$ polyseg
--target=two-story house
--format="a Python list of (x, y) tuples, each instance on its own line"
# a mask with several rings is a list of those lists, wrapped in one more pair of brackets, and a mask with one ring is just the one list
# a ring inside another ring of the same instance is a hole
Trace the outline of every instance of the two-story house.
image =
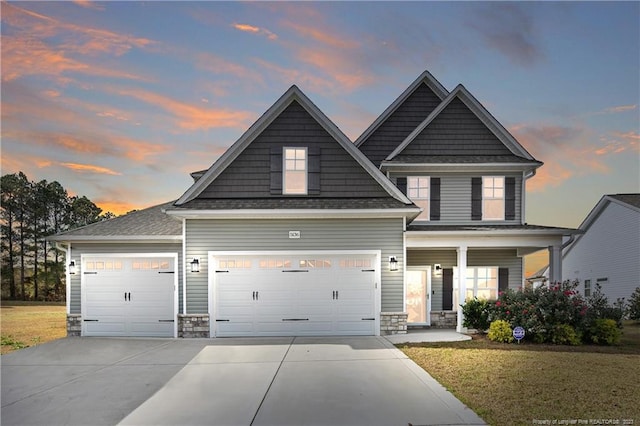
[(69, 334), (86, 335), (211, 337), (232, 336), (333, 335), (374, 335), (405, 332), (410, 325), (454, 326), (462, 331), (461, 303), (470, 296), (495, 298), (501, 289), (523, 286), (523, 255), (548, 248), (552, 277), (561, 278), (560, 250), (563, 236), (571, 234), (569, 229), (529, 225), (524, 222), (526, 182), (542, 164), (533, 158), (462, 85), (449, 92), (426, 71), (399, 96), (353, 144), (297, 86), (291, 86), (208, 170), (193, 173), (194, 183), (178, 200), (51, 237), (68, 252), (67, 305)]

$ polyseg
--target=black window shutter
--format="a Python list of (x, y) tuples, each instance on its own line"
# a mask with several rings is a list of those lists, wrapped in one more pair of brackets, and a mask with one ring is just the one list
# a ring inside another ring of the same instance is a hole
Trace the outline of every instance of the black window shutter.
[(396, 185), (399, 190), (404, 194), (406, 195), (407, 193), (407, 178), (405, 177), (398, 177), (396, 180)]
[(443, 310), (453, 310), (453, 268), (444, 268), (442, 278), (443, 276)]
[(478, 177), (471, 178), (472, 190), (472, 195), (471, 218), (473, 220), (482, 220), (482, 178)]
[(308, 150), (308, 195), (320, 195), (320, 172), (321, 168), (320, 165), (321, 153), (319, 147), (309, 147)]
[(500, 292), (505, 291), (508, 289), (509, 285), (509, 268), (499, 268), (498, 273), (498, 288)]
[(282, 154), (282, 147), (272, 147), (270, 151), (270, 193), (274, 195), (282, 194), (283, 175), (282, 174), (283, 163)]
[(440, 199), (440, 178), (436, 178), (432, 177), (430, 180), (430, 220), (435, 221), (440, 219), (441, 200)]
[(505, 220), (515, 220), (515, 177), (505, 177)]

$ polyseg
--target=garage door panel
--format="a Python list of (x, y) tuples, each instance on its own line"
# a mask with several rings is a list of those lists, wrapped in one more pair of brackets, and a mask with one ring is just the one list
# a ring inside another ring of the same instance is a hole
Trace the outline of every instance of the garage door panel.
[(175, 257), (111, 257), (87, 256), (83, 261), (83, 317), (92, 321), (83, 323), (83, 335), (92, 336), (129, 336), (170, 337), (174, 336), (175, 320), (175, 274), (174, 269)]
[[(375, 334), (375, 321), (362, 321), (362, 318), (375, 318), (375, 272), (363, 272), (363, 268), (373, 269), (376, 257), (372, 255), (357, 255), (352, 256), (319, 254), (315, 255), (272, 255), (267, 254), (250, 256), (226, 255), (214, 256), (211, 261), (214, 267), (236, 265), (236, 269), (229, 268), (229, 272), (215, 274), (213, 294), (215, 318), (230, 320), (224, 323), (217, 321), (215, 334), (221, 336), (243, 335), (270, 336), (296, 335)], [(243, 327), (239, 327), (239, 315), (243, 315)], [(250, 312), (253, 314), (251, 327), (247, 318)], [(239, 303), (242, 299), (247, 303)]]

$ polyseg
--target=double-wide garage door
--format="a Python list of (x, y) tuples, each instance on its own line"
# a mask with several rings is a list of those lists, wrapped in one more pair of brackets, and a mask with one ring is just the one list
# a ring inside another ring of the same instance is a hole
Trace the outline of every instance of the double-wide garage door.
[(376, 310), (377, 264), (375, 255), (304, 254), (292, 255), (267, 254), (261, 255), (212, 255), (214, 282), (215, 336), (284, 336), (325, 335), (374, 335), (376, 328)]
[(83, 326), (83, 336), (134, 336), (173, 337), (175, 323), (175, 288), (176, 284), (175, 257), (163, 257), (159, 256), (149, 257), (128, 257), (113, 255), (115, 256), (87, 256), (83, 258), (81, 272), (82, 276)]

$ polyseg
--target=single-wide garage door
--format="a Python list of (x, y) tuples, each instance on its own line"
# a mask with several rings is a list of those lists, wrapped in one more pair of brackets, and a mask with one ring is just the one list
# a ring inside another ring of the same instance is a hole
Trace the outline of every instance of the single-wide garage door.
[(131, 257), (109, 256), (102, 257), (84, 256), (81, 271), (82, 276), (83, 336), (129, 336), (174, 337), (175, 309), (174, 305), (175, 291), (175, 257)]
[(332, 335), (374, 335), (376, 328), (376, 255), (362, 255), (308, 254), (298, 255), (232, 255), (214, 255), (211, 260), (214, 268), (214, 311), (216, 336), (287, 336)]

